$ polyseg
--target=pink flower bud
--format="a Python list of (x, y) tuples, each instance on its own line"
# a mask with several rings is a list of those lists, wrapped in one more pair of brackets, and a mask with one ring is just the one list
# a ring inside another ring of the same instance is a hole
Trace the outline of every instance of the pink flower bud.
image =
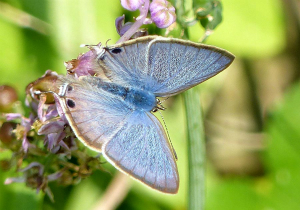
[(150, 4), (150, 8), (151, 18), (156, 25), (160, 28), (165, 28), (169, 26), (176, 21), (176, 18), (175, 9), (168, 1), (164, 0), (152, 0), (154, 1)]
[(42, 126), (41, 127), (38, 131), (38, 135), (43, 135), (53, 133), (59, 133), (63, 131), (65, 123), (62, 121), (57, 120), (57, 121), (50, 122), (46, 124), (45, 124)]
[(126, 31), (130, 29), (132, 27), (133, 23), (131, 22), (124, 23), (125, 15), (118, 17), (115, 21), (116, 28), (119, 35), (122, 36), (126, 33)]
[(134, 11), (141, 7), (142, 4), (144, 4), (144, 0), (121, 0), (121, 5), (126, 9), (132, 11)]
[(22, 118), (22, 114), (18, 113), (9, 113), (4, 116), (6, 116), (6, 120), (9, 121), (11, 121), (17, 119), (21, 119)]
[[(91, 50), (83, 54), (78, 56), (77, 59), (73, 59), (70, 61), (65, 62), (65, 66), (67, 70), (68, 74), (72, 75), (76, 75), (76, 77), (88, 75), (93, 75), (96, 73), (95, 69), (97, 69), (98, 65), (96, 57), (97, 57), (97, 55), (93, 48), (98, 49), (100, 48), (101, 43), (97, 44), (99, 45), (94, 46), (90, 46), (90, 48)], [(88, 44), (87, 47), (89, 47)]]

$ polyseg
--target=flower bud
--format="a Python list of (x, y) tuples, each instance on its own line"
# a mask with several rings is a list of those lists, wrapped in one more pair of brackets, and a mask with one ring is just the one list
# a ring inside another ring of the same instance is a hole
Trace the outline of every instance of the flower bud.
[(38, 189), (42, 188), (46, 181), (45, 177), (40, 175), (36, 173), (35, 174), (31, 174), (33, 175), (27, 177), (26, 180), (26, 186), (27, 186), (34, 189)]
[[(58, 90), (58, 88), (56, 84), (56, 81), (58, 77), (58, 74), (49, 70), (47, 70), (45, 74), (41, 77), (35, 81), (29, 84), (26, 88), (26, 93), (30, 95), (31, 95), (31, 97), (36, 99), (39, 100), (40, 95), (35, 94), (35, 91), (39, 91), (44, 92), (50, 91), (57, 92)], [(54, 99), (53, 94), (49, 93), (46, 93), (46, 104), (50, 104), (54, 103)]]
[(1, 87), (0, 85), (0, 112), (9, 112), (7, 111), (11, 110), (12, 106), (18, 99), (18, 97), (15, 89), (11, 87), (6, 85), (2, 85)]
[(133, 24), (134, 23), (130, 22), (124, 23), (125, 16), (124, 15), (119, 17), (115, 20), (115, 22), (116, 28), (119, 35), (122, 36), (126, 33), (126, 31), (130, 29)]
[(130, 11), (134, 11), (141, 7), (142, 4), (144, 4), (144, 0), (121, 0), (121, 5), (126, 9)]
[(154, 0), (150, 5), (150, 10), (151, 18), (156, 25), (160, 28), (165, 28), (169, 26), (176, 21), (176, 18), (175, 9), (168, 1), (164, 0)]
[(46, 124), (42, 125), (38, 131), (38, 135), (44, 135), (52, 133), (59, 133), (63, 131), (65, 123), (62, 121), (56, 120), (58, 121), (53, 121)]
[(81, 45), (87, 47), (91, 50), (79, 56), (78, 55), (77, 59), (73, 59), (64, 63), (64, 64), (69, 75), (73, 75), (76, 77), (84, 76), (89, 75), (94, 75), (102, 72), (101, 68), (99, 66), (97, 57), (99, 52), (100, 54), (101, 52), (101, 43), (100, 43), (96, 45)]
[[(120, 36), (122, 36), (132, 27), (133, 23), (134, 22), (128, 22), (124, 23), (125, 15), (118, 17), (115, 22), (116, 28), (117, 31)], [(138, 29), (132, 36), (132, 38), (136, 38), (149, 35), (148, 34), (148, 31), (145, 29)], [(147, 18), (146, 19), (144, 22), (144, 24), (148, 24), (152, 23), (152, 20)]]
[(16, 127), (17, 124), (13, 122), (4, 122), (1, 127), (0, 130), (0, 138), (1, 142), (5, 143), (3, 144), (8, 144), (12, 142), (12, 141), (15, 137), (15, 133), (14, 135), (13, 131)]

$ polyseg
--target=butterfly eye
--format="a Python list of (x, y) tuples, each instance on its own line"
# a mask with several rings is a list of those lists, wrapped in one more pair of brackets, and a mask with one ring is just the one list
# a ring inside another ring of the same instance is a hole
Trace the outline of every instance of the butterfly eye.
[(73, 87), (69, 85), (67, 89), (68, 93), (69, 92), (73, 90)]
[(75, 102), (73, 100), (69, 99), (67, 99), (67, 103), (68, 107), (73, 108), (75, 107)]
[(111, 50), (112, 53), (117, 54), (121, 53), (123, 51), (119, 48), (114, 48), (116, 49)]

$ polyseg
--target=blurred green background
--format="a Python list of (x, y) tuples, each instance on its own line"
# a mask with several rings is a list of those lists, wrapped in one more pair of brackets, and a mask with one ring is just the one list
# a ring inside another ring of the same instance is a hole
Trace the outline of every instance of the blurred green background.
[[(223, 0), (223, 21), (208, 39), (206, 43), (226, 49), (236, 55), (236, 60), (227, 70), (196, 88), (201, 94), (205, 119), (205, 131), (207, 142), (206, 210), (281, 210), (285, 209), (294, 210), (300, 209), (300, 82), (300, 3), (295, 0)], [(9, 84), (17, 89), (20, 101), (24, 101), (26, 85), (38, 78), (48, 69), (65, 74), (64, 62), (77, 57), (79, 53), (85, 53), (87, 49), (78, 47), (82, 44), (95, 44), (111, 39), (110, 44), (115, 43), (119, 38), (114, 25), (115, 18), (125, 13), (128, 20), (132, 21), (132, 14), (123, 10), (118, 0), (0, 0), (0, 84)], [(54, 183), (50, 186), (54, 193), (55, 203), (51, 203), (47, 196), (29, 189), (23, 184), (4, 185), (4, 180), (13, 173), (0, 170), (0, 209), (14, 210), (29, 209), (62, 209), (66, 210), (87, 209), (117, 209), (182, 210), (187, 209), (187, 183), (186, 122), (182, 97), (177, 96), (165, 102), (168, 109), (163, 113), (171, 138), (179, 159), (178, 164), (181, 182), (178, 195), (165, 195), (149, 189), (137, 182), (123, 177), (113, 172), (115, 176), (103, 171), (96, 171), (93, 175), (74, 186), (64, 187)], [(204, 33), (199, 24), (189, 28), (190, 38), (194, 41), (198, 41)], [(113, 180), (117, 189), (112, 192), (107, 190)], [(107, 162), (104, 167), (114, 171)], [(7, 155), (2, 151), (0, 157)]]

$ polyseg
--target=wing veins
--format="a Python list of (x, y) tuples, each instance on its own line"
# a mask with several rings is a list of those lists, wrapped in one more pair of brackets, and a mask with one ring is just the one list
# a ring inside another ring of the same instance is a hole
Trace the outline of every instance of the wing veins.
[[(156, 182), (157, 182), (157, 177), (158, 175), (157, 175), (158, 173), (157, 173), (157, 166), (158, 164), (155, 164), (155, 172), (156, 172), (155, 174), (155, 182), (154, 182), (154, 186), (156, 185)], [(157, 159), (156, 159), (157, 160)], [(156, 162), (157, 162), (157, 161)]]
[(143, 148), (139, 154), (137, 159), (136, 157), (136, 159), (135, 164), (133, 168), (131, 169), (134, 170), (137, 164), (139, 159), (145, 150), (146, 144), (144, 144)]
[[(128, 115), (132, 113), (130, 112), (129, 112), (125, 115), (124, 115), (123, 119), (121, 121), (117, 122), (120, 123), (124, 122), (125, 118), (127, 118)], [(110, 127), (113, 127), (117, 125), (117, 123), (116, 123), (115, 123)], [(119, 130), (114, 134), (114, 136), (109, 139), (112, 139), (114, 137)], [(100, 135), (101, 136), (105, 134), (107, 132), (103, 132), (103, 133), (104, 134)], [(108, 149), (107, 152), (109, 151)]]
[[(80, 132), (81, 135), (84, 135), (94, 129), (92, 126), (90, 129), (84, 132), (85, 133)], [(96, 119), (100, 116), (97, 116), (93, 119)], [(77, 126), (76, 126), (77, 128), (79, 127)]]
[[(172, 171), (174, 177), (177, 177), (176, 174), (177, 176), (176, 171), (176, 167), (174, 167), (174, 163), (173, 165), (170, 160), (167, 158), (166, 160), (169, 162), (173, 170)], [(172, 150), (171, 149), (170, 147), (171, 153), (173, 155), (174, 155)], [(164, 155), (165, 153), (165, 148), (161, 148), (164, 150)], [(168, 142), (167, 140), (167, 144), (171, 144)], [(150, 119), (153, 121), (153, 120), (151, 117)], [(178, 181), (178, 179), (175, 180)], [(161, 132), (161, 129), (160, 130)]]
[[(131, 147), (127, 150), (131, 150), (134, 146), (137, 146), (135, 145), (139, 142), (137, 141), (136, 140), (132, 146), (131, 144)], [(126, 154), (125, 153), (123, 157), (122, 155), (122, 158), (118, 161), (121, 162), (123, 160)], [(121, 144), (120, 146), (122, 146)]]
[[(166, 138), (163, 138), (163, 140), (164, 140), (168, 143), (166, 144), (170, 146), (170, 148), (171, 154), (174, 155), (173, 153), (168, 139)], [(165, 135), (163, 134), (165, 134), (164, 131), (165, 130), (160, 129), (162, 128), (158, 126), (159, 129), (158, 130), (163, 133), (161, 134), (165, 137)], [(155, 121), (150, 117), (149, 117), (150, 119), (153, 123), (155, 125), (156, 125)], [(147, 113), (148, 116), (150, 116), (148, 115), (151, 114), (151, 116), (155, 117), (154, 120), (156, 118), (155, 115), (154, 115), (150, 113), (148, 113), (150, 114)], [(166, 148), (163, 148), (164, 152), (166, 152), (165, 149)]]
[(170, 56), (172, 47), (170, 42), (169, 45), (169, 50), (170, 48), (169, 53), (167, 61), (168, 59), (168, 75), (170, 75), (170, 69), (171, 61)]
[(79, 127), (77, 126), (88, 121), (93, 120), (98, 117), (93, 117), (91, 118), (80, 122), (76, 122), (76, 126)]
[[(194, 59), (199, 56), (199, 54), (201, 50), (200, 48), (197, 48), (198, 50), (197, 54), (195, 55)], [(205, 59), (204, 60), (211, 55), (212, 51), (210, 51), (209, 55), (205, 57)], [(191, 80), (195, 78), (197, 75), (194, 75), (191, 79)]]
[[(149, 159), (147, 159), (147, 163), (147, 165), (146, 163), (147, 169), (146, 169), (144, 174), (143, 177), (144, 182), (146, 180), (145, 177), (145, 176), (149, 169), (149, 165), (148, 162), (149, 164)], [(148, 144), (146, 144), (147, 150), (148, 148)], [(149, 152), (147, 155), (147, 158), (149, 157)]]
[(108, 52), (111, 56), (111, 58), (112, 58), (119, 64), (122, 69), (122, 71), (127, 73), (127, 75), (128, 73), (130, 77), (135, 78), (133, 74), (132, 75), (131, 71), (126, 71), (127, 67), (125, 65), (124, 66), (122, 62), (119, 62), (121, 61), (114, 56), (108, 51)]
[[(202, 73), (207, 72), (208, 68), (206, 67), (209, 66), (214, 65), (217, 61), (221, 59), (223, 56), (224, 55), (220, 54), (220, 57), (216, 59), (211, 63), (207, 65), (206, 64), (205, 70), (207, 70)], [(208, 76), (208, 78), (212, 77), (209, 75), (213, 74), (217, 74), (216, 73), (215, 71), (211, 73), (207, 73), (205, 77), (201, 77), (205, 79), (203, 80), (206, 80)], [(193, 79), (195, 77), (194, 75)]]
[[(182, 72), (180, 71), (178, 71), (178, 69), (182, 69), (182, 64), (183, 58), (182, 60), (183, 56), (182, 56), (180, 60), (180, 64), (178, 68), (176, 69), (177, 71), (176, 72), (175, 74), (171, 76), (162, 83), (163, 86), (165, 86), (165, 84), (168, 84), (166, 83), (175, 77)], [(185, 46), (185, 49), (183, 54), (185, 55), (187, 51), (187, 46)], [(170, 60), (169, 58), (168, 60)]]
[[(153, 75), (154, 69), (155, 64), (154, 66), (155, 60), (155, 55), (154, 57), (153, 55), (152, 65), (150, 66), (152, 66), (150, 70), (150, 75), (149, 75), (152, 79)], [(157, 50), (156, 48), (155, 51), (154, 55), (156, 54)], [(148, 63), (149, 61), (149, 56), (148, 58)], [(152, 47), (152, 46), (151, 45), (151, 47)]]
[(137, 55), (138, 55), (136, 59), (135, 60), (134, 67), (135, 65), (135, 73), (137, 73), (137, 69), (136, 65), (137, 67), (137, 62), (140, 58), (139, 49), (139, 43), (138, 41), (136, 47), (137, 51)]
[[(206, 63), (208, 64), (204, 64), (199, 68), (208, 69), (206, 68), (212, 64), (208, 63)], [(215, 51), (210, 51), (209, 54), (205, 57), (206, 58), (202, 60), (206, 60), (209, 56), (210, 58), (210, 55)], [(204, 72), (205, 72), (205, 71), (204, 70)]]
[(214, 61), (212, 61), (214, 62), (210, 64), (212, 65), (216, 64), (216, 62), (220, 60), (223, 56), (221, 53), (219, 58), (218, 58)]
[[(166, 169), (166, 164), (164, 159), (164, 168), (165, 174), (164, 172), (165, 178), (165, 182), (167, 187), (167, 182)], [(166, 188), (165, 187), (165, 189), (166, 189)]]
[[(70, 113), (75, 113), (87, 111), (94, 111), (95, 109), (91, 109), (87, 110), (78, 110), (70, 111)], [(105, 110), (103, 109), (97, 109), (98, 110)]]
[[(131, 62), (130, 62), (130, 70), (134, 70), (135, 74), (136, 73), (135, 64), (135, 62), (133, 67), (133, 63)], [(127, 57), (128, 57), (128, 55), (126, 51), (126, 47), (128, 46), (124, 45), (124, 51)], [(134, 59), (135, 61), (136, 63), (136, 59)], [(128, 72), (129, 73), (132, 71)], [(131, 75), (132, 77), (132, 72)], [(134, 56), (133, 55), (133, 57), (134, 57)]]
[[(97, 100), (92, 98), (91, 95), (92, 94), (81, 94), (88, 97), (68, 97), (68, 96), (64, 98), (69, 99), (77, 100), (75, 99), (78, 98), (76, 99), (80, 98), (78, 99), (82, 98), (86, 101), (93, 102), (97, 103), (98, 101)], [(95, 94), (98, 96), (99, 94), (100, 93)]]

